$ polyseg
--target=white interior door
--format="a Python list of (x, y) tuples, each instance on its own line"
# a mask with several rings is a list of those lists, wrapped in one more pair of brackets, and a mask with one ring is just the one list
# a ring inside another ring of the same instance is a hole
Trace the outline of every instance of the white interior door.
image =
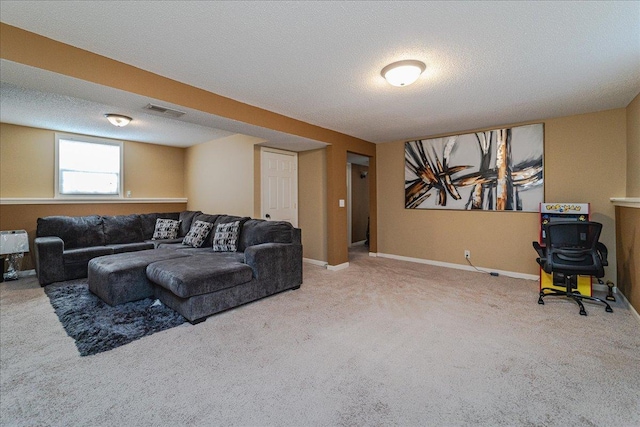
[(290, 222), (294, 227), (298, 227), (298, 184), (297, 153), (290, 152), (279, 150), (263, 148), (261, 152), (261, 189), (262, 197), (261, 204), (262, 218), (271, 220), (286, 221)]

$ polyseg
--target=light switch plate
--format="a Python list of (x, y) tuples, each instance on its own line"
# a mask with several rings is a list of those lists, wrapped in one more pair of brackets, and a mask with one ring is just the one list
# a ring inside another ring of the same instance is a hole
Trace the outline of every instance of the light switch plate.
[(345, 200), (343, 199), (339, 199), (339, 207), (345, 207)]

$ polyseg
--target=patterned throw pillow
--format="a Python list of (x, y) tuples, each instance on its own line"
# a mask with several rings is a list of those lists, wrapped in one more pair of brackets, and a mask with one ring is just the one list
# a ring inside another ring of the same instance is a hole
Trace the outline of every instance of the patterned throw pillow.
[(156, 225), (152, 239), (154, 240), (175, 239), (177, 236), (179, 230), (180, 222), (179, 220), (165, 219), (158, 218), (156, 221)]
[(239, 221), (235, 221), (235, 222), (218, 224), (215, 233), (213, 240), (213, 250), (216, 252), (232, 252), (237, 251), (239, 228)]
[(189, 231), (184, 238), (182, 244), (191, 246), (195, 248), (201, 247), (205, 241), (207, 236), (213, 227), (213, 224), (208, 222), (198, 220), (193, 223)]

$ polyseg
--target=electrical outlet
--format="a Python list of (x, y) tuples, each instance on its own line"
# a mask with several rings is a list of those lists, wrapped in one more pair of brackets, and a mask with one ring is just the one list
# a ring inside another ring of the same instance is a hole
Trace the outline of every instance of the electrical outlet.
[(470, 259), (470, 252), (469, 250), (465, 250), (464, 253), (465, 260), (466, 259)]

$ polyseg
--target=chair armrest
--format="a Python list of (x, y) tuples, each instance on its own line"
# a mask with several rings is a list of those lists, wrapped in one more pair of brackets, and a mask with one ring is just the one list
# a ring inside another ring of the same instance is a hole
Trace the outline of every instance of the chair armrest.
[(603, 266), (608, 266), (608, 259), (607, 261), (608, 255), (608, 250), (606, 246), (602, 243), (601, 242), (597, 242), (596, 246), (596, 250), (597, 250), (600, 256), (601, 260)]
[(533, 241), (532, 244), (539, 257), (537, 261), (541, 266), (545, 261), (546, 263), (546, 249), (542, 247), (539, 243), (540, 242)]
[(63, 256), (64, 248), (64, 243), (62, 239), (52, 236), (47, 237), (39, 237), (34, 240), (35, 252), (35, 264), (37, 275), (40, 285), (44, 286), (51, 283), (65, 280)]

